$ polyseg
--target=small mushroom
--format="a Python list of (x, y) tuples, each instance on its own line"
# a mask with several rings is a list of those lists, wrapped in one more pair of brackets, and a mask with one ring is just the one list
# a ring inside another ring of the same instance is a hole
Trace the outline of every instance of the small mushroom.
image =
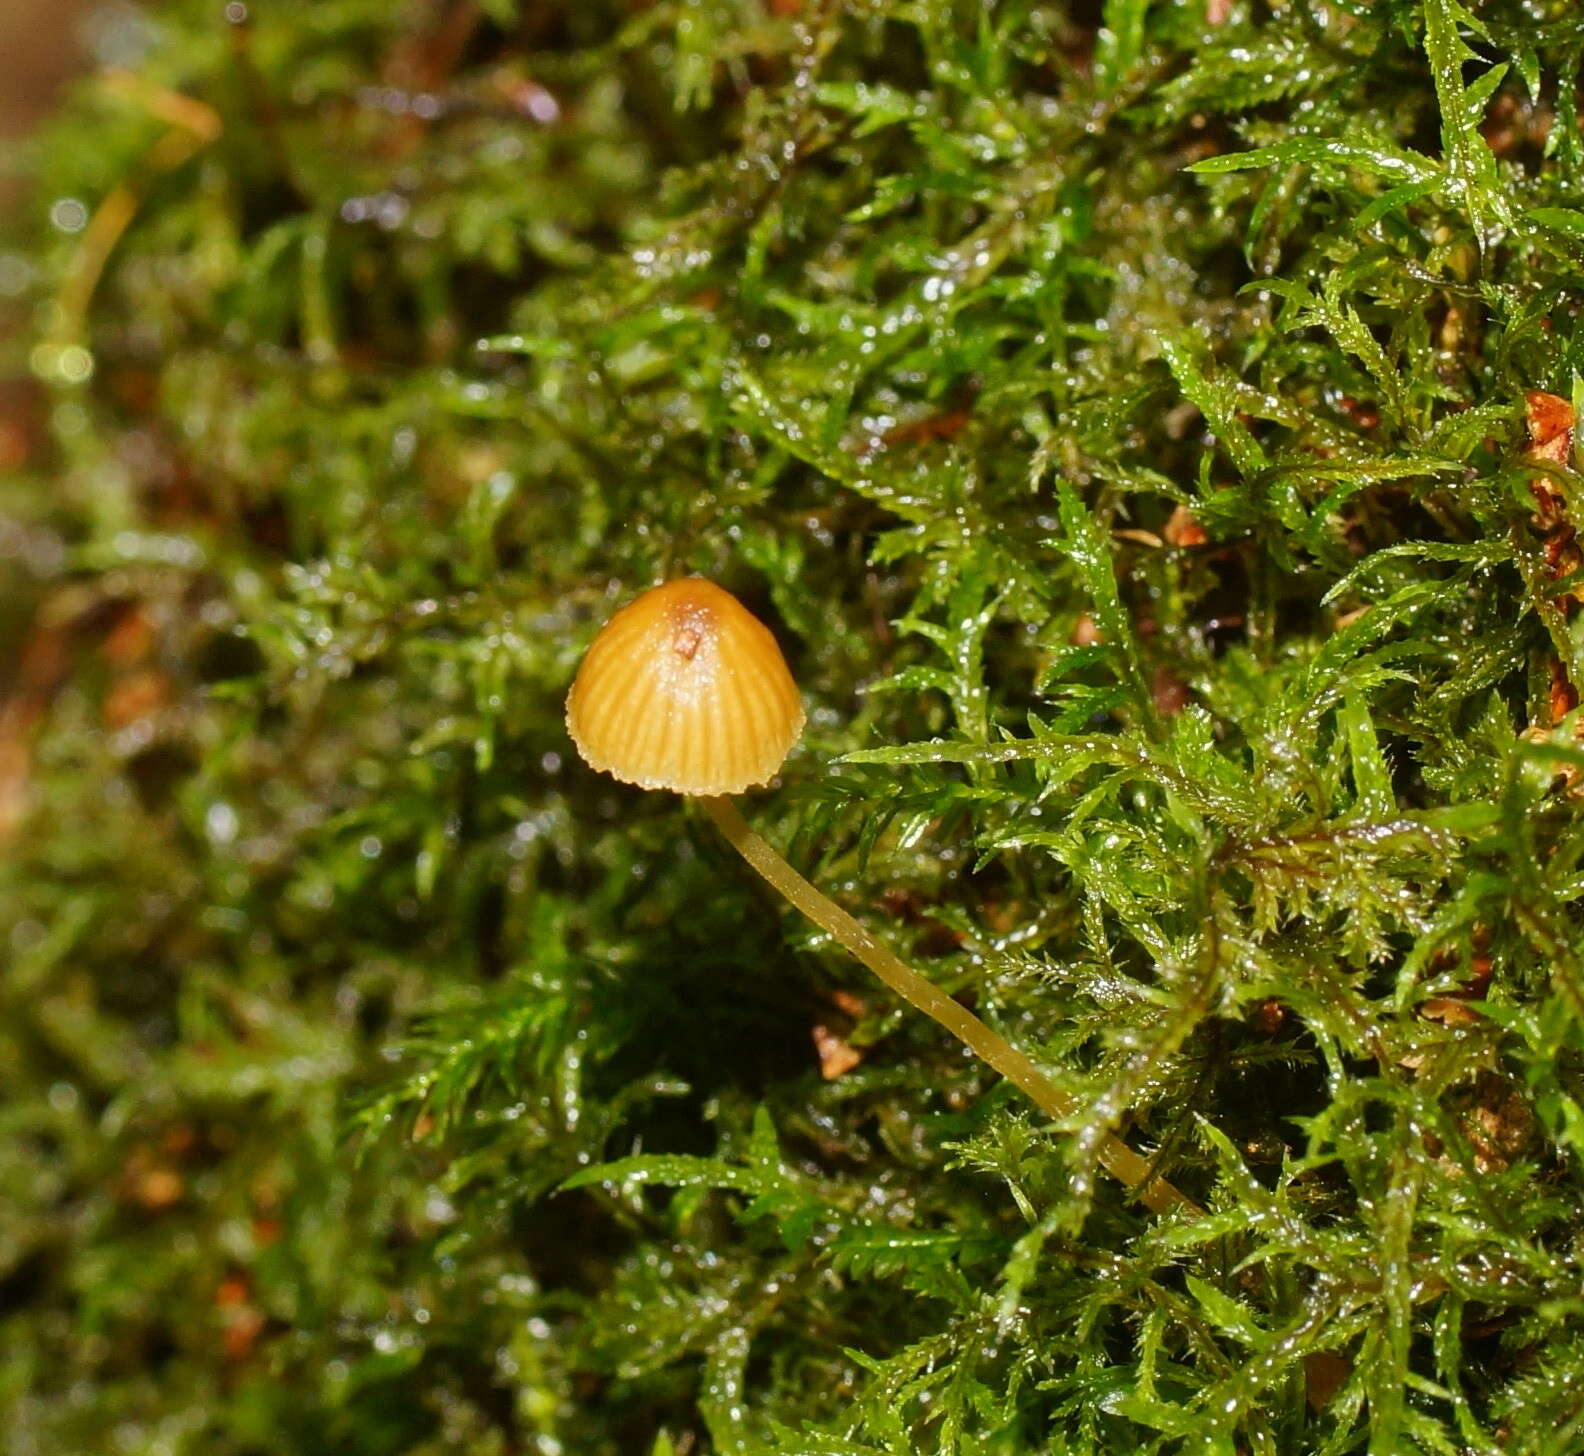
[[(574, 745), (591, 766), (640, 787), (667, 789), (697, 798), (733, 847), (785, 899), (833, 937), (906, 1001), (948, 1030), (1055, 1119), (1072, 1113), (1074, 1101), (1027, 1057), (932, 982), (911, 968), (802, 876), (747, 824), (728, 795), (772, 779), (799, 737), (805, 718), (795, 684), (772, 634), (730, 594), (707, 580), (691, 576), (647, 590), (610, 619), (591, 644), (568, 695), (566, 721)], [(1114, 1134), (1106, 1134), (1099, 1161), (1156, 1212), (1197, 1206), (1153, 1172), (1148, 1162)]]
[(567, 725), (578, 751), (591, 766), (640, 787), (666, 789), (692, 796), (734, 794), (772, 778), (803, 731), (804, 715), (798, 691), (772, 634), (729, 593), (703, 578), (673, 580), (646, 592), (611, 618), (589, 648), (567, 699)]

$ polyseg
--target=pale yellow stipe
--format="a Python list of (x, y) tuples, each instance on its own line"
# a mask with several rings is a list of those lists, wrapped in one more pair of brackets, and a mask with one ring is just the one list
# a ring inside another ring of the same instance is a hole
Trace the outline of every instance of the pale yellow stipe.
[[(896, 993), (953, 1034), (985, 1062), (1026, 1093), (1045, 1114), (1057, 1119), (1072, 1112), (1074, 1100), (1022, 1053), (946, 993), (912, 969), (854, 919), (793, 869), (743, 818), (729, 798), (713, 797), (703, 800), (704, 807), (731, 844), (756, 871), (797, 909), (837, 940)], [(1203, 1212), (1167, 1180), (1152, 1175), (1148, 1162), (1120, 1138), (1108, 1133), (1099, 1153), (1102, 1165), (1125, 1185), (1138, 1188), (1141, 1201), (1157, 1214), (1176, 1208)]]

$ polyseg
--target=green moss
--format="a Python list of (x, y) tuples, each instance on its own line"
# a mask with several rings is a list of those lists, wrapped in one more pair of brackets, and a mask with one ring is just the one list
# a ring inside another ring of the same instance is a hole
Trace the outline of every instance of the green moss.
[[(231, 26), (207, 0), (151, 8), (131, 70), (90, 77), (18, 161), (33, 201), (0, 250), (11, 471), (3, 486), (0, 920), (10, 960), (0, 984), (0, 1404), (18, 1453), (539, 1453), (1536, 1452), (1584, 1450), (1584, 1032), (1581, 615), (1574, 610), (1573, 460), (1529, 461), (1526, 393), (1584, 400), (1581, 18), (1567, 0), (1302, 5), (723, 1), (262, 4)], [(686, 804), (601, 780), (575, 761), (560, 716), (565, 685), (599, 621), (640, 585), (689, 570), (716, 577), (777, 627), (811, 709), (806, 741), (749, 816), (863, 920), (1047, 1067), (1083, 1110), (1055, 1128), (766, 896)], [(1156, 1220), (1095, 1169), (1103, 1131), (1117, 1128), (1208, 1211)], [(814, 1028), (862, 1052), (844, 1076), (822, 1079)]]

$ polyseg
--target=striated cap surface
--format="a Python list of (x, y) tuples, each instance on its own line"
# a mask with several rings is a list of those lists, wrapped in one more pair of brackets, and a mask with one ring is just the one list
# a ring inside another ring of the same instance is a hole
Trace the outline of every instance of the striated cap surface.
[(801, 733), (805, 718), (797, 689), (772, 633), (730, 594), (704, 578), (690, 577), (669, 582), (645, 592), (611, 618), (591, 644), (567, 698), (566, 722), (575, 746), (589, 765), (631, 784), (695, 795), (733, 794), (774, 776)]

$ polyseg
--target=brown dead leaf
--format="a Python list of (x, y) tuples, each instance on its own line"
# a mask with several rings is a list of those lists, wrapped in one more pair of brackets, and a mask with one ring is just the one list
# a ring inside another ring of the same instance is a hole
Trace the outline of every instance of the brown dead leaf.
[(1479, 1013), (1461, 1000), (1451, 997), (1432, 997), (1421, 1003), (1418, 1008), (1419, 1014), (1426, 1019), (1440, 1022), (1443, 1026), (1454, 1027), (1476, 1025), (1483, 1019)]
[(1492, 1072), (1480, 1072), (1475, 1085), (1473, 1105), (1463, 1114), (1463, 1127), (1473, 1147), (1475, 1169), (1481, 1173), (1503, 1171), (1524, 1155), (1536, 1136), (1536, 1123), (1526, 1097), (1510, 1082)]
[[(1530, 489), (1536, 505), (1535, 521), (1542, 533), (1547, 577), (1555, 582), (1574, 575), (1584, 566), (1584, 557), (1577, 540), (1577, 527), (1568, 517), (1567, 498), (1551, 476), (1538, 474), (1530, 479)], [(1570, 469), (1576, 413), (1567, 399), (1542, 391), (1530, 391), (1525, 397), (1527, 427), (1530, 441), (1529, 458), (1554, 469)], [(1526, 732), (1529, 737), (1549, 729), (1579, 704), (1578, 685), (1571, 682), (1561, 661), (1553, 655), (1547, 721), (1534, 724)], [(1584, 597), (1577, 588), (1565, 594), (1564, 607), (1571, 613)], [(1581, 786), (1579, 773), (1570, 769), (1563, 776), (1570, 791), (1578, 792)]]
[(1576, 415), (1570, 403), (1558, 396), (1541, 391), (1530, 391), (1525, 397), (1527, 421), (1533, 458), (1566, 467), (1572, 442), (1571, 434), (1576, 422)]

